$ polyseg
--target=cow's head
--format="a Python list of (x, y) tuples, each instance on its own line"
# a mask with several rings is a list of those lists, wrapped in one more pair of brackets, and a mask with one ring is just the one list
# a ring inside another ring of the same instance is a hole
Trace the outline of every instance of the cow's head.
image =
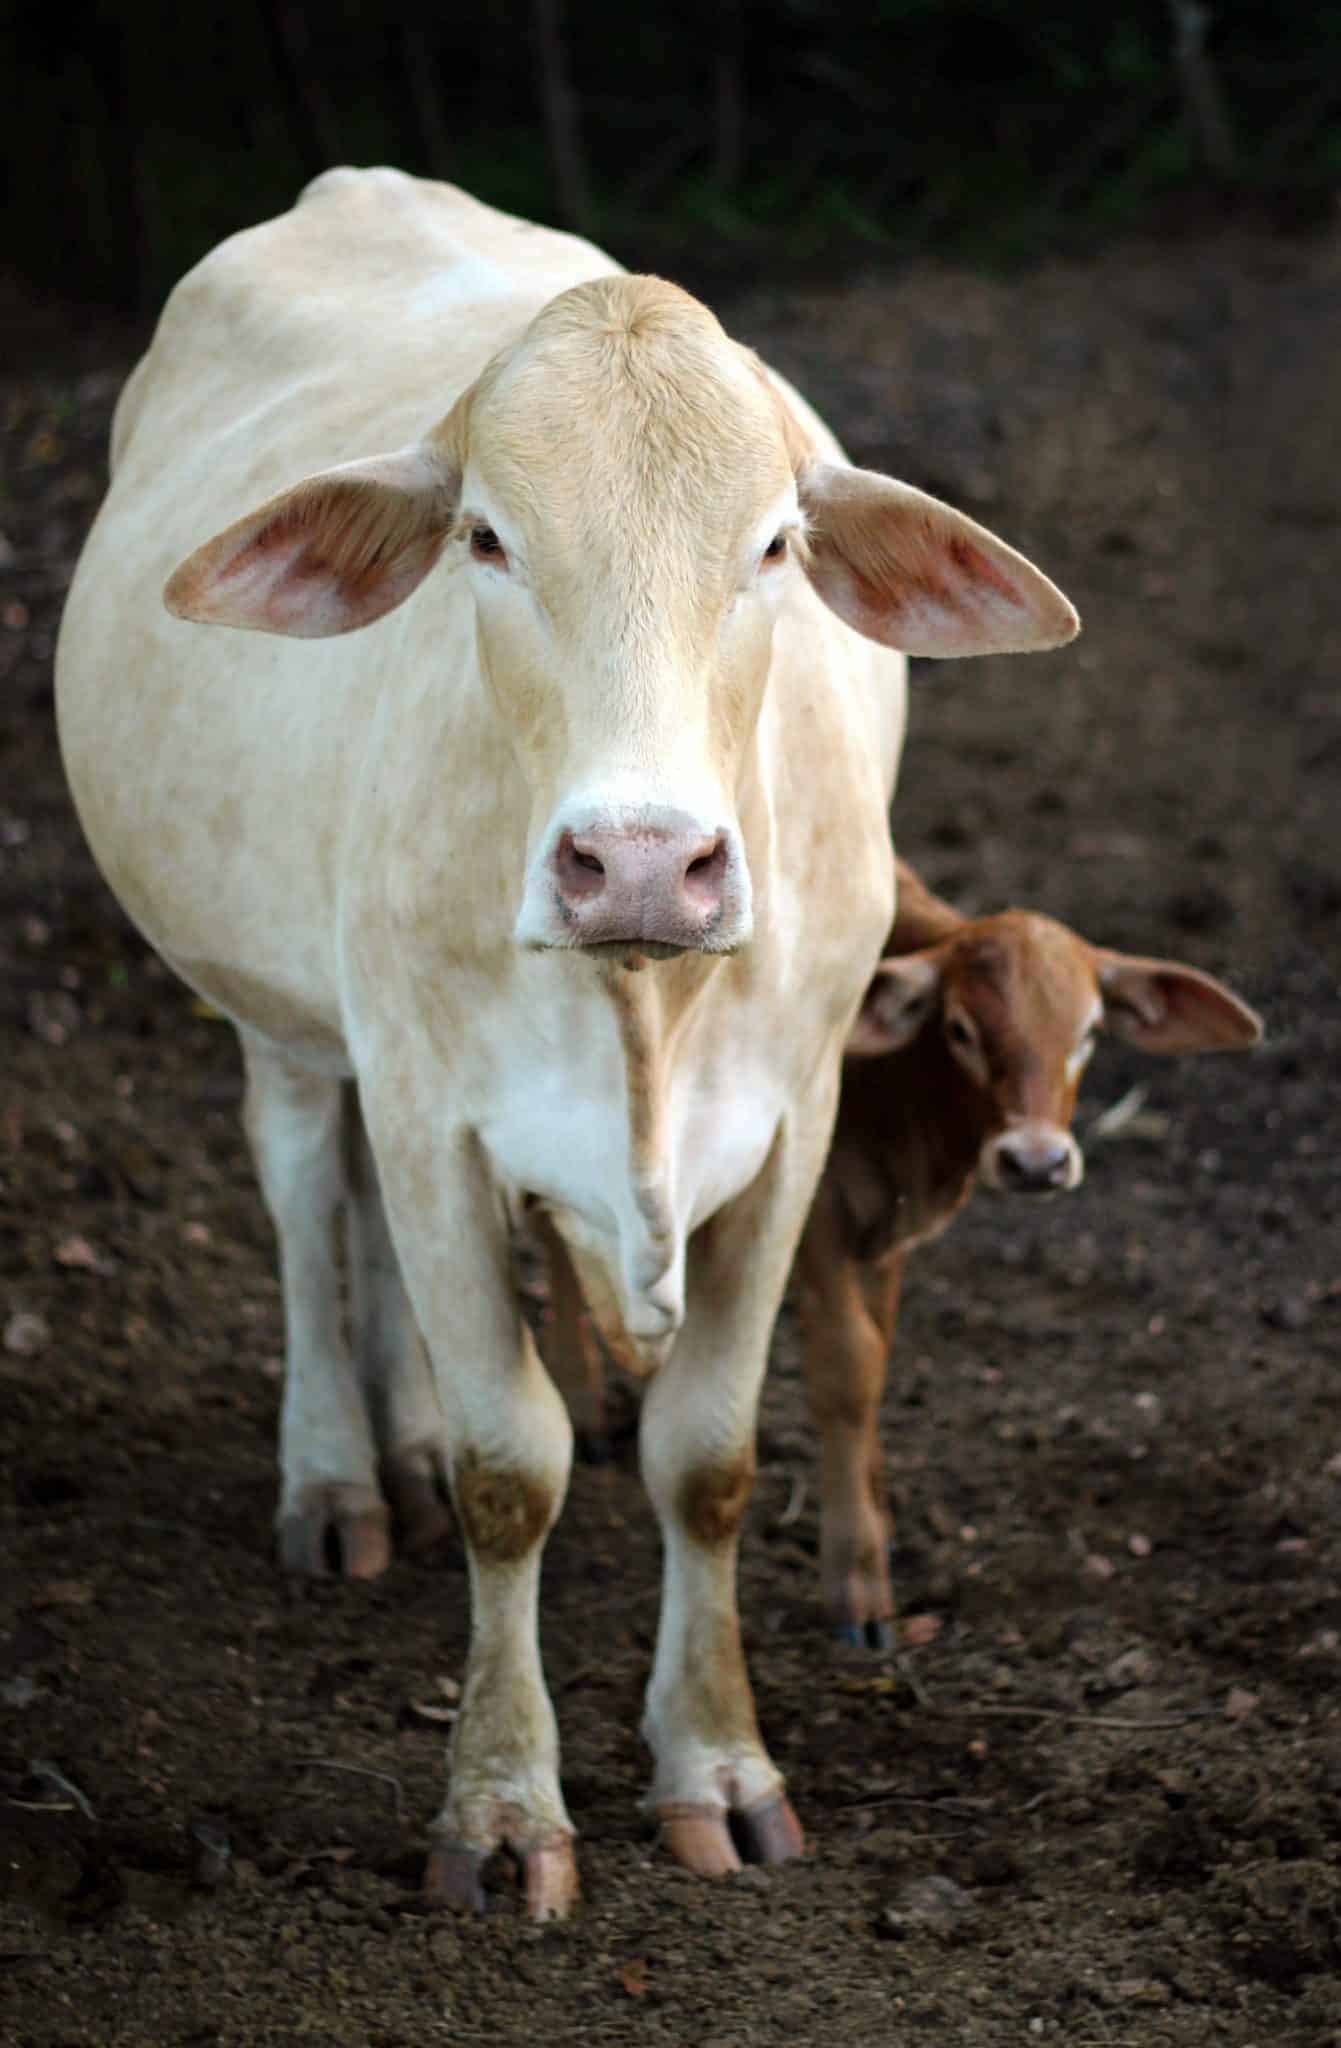
[[(973, 1120), (980, 1180), (1002, 1192), (1043, 1193), (1075, 1188), (1083, 1177), (1083, 1158), (1070, 1129), (1078, 1085), (1099, 1031), (1108, 1030), (1150, 1052), (1167, 1054), (1248, 1048), (1260, 1039), (1263, 1027), (1257, 1015), (1210, 976), (1175, 962), (1137, 958), (1091, 946), (1065, 926), (1036, 913), (1010, 911), (970, 923), (933, 948), (881, 961), (864, 999), (846, 1048), (854, 1056), (888, 1053), (933, 1033), (942, 1062), (949, 1061), (953, 1089)], [(946, 1100), (946, 1117), (955, 1118), (956, 1104)]]
[(751, 356), (690, 296), (656, 279), (617, 275), (579, 286), (553, 300), (420, 444), (306, 479), (203, 545), (169, 579), (165, 602), (181, 617), (301, 636), (340, 634), (372, 622), (408, 598), (450, 546), (471, 581), (482, 669), (502, 711), (531, 795), (526, 868), (515, 935), (522, 944), (615, 953), (732, 952), (750, 937), (752, 887), (736, 808), (780, 608), (801, 578), (858, 633), (913, 654), (950, 656), (1057, 646), (1078, 630), (1072, 606), (1032, 565), (973, 522), (907, 485), (818, 460), (797, 415)]

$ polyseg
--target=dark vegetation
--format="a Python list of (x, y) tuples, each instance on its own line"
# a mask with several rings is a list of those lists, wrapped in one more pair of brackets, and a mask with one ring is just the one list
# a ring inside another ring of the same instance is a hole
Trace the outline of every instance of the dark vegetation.
[(1292, 221), (1325, 211), (1341, 170), (1341, 8), (1252, 0), (1205, 8), (1193, 0), (1127, 0), (1113, 7), (1032, 0), (655, 0), (615, 7), (602, 0), (491, 0), (487, 8), (370, 7), (362, 0), (92, 1), (59, 10), (0, 0), (0, 73), (17, 89), (0, 129), (0, 164), (21, 202), (6, 257), (47, 289), (141, 314), (155, 307), (176, 276), (223, 235), (288, 206), (297, 187), (331, 162), (386, 162), (459, 182), (499, 206), (596, 234), (622, 255), (678, 271), (708, 241), (738, 270), (787, 256), (829, 263), (928, 248), (1008, 261), (1141, 219), (1248, 204)]

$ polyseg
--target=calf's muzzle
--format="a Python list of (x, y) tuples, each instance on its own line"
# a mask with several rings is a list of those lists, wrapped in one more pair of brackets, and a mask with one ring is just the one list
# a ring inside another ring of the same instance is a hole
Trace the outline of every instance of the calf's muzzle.
[(1052, 1125), (1031, 1123), (1014, 1126), (990, 1142), (984, 1152), (981, 1165), (982, 1179), (1002, 1192), (1034, 1194), (1052, 1193), (1076, 1188), (1083, 1175), (1083, 1160), (1071, 1133)]

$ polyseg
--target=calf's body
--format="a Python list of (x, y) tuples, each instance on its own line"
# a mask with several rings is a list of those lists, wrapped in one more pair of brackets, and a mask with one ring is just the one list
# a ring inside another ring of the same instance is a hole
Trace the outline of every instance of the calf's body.
[(1078, 1186), (1084, 1166), (1070, 1129), (1079, 1081), (1098, 1032), (1107, 1028), (1155, 1053), (1234, 1049), (1254, 1044), (1262, 1029), (1254, 1013), (1208, 976), (1174, 962), (1138, 959), (1095, 948), (1052, 918), (1017, 910), (972, 920), (960, 916), (899, 861), (899, 909), (882, 962), (853, 1028), (830, 1150), (796, 1256), (796, 1298), (809, 1400), (821, 1444), (821, 1583), (830, 1620), (842, 1638), (883, 1648), (891, 1643), (894, 1602), (888, 1567), (889, 1528), (881, 1469), (879, 1416), (907, 1255), (946, 1228), (980, 1183), (1004, 1192), (1055, 1193)]
[[(891, 917), (893, 878), (885, 821), (903, 730), (903, 654), (1054, 644), (1076, 626), (1064, 598), (992, 535), (899, 485), (849, 469), (817, 419), (682, 292), (622, 273), (597, 251), (390, 171), (321, 177), (289, 214), (225, 243), (179, 286), (116, 414), (112, 487), (72, 586), (57, 663), (61, 742), (81, 818), (111, 886), (165, 959), (237, 1024), (247, 1065), (247, 1125), (279, 1239), (287, 1333), (279, 1530), (286, 1563), (371, 1574), (389, 1557), (389, 1507), (410, 1539), (434, 1536), (450, 1488), (470, 1555), (473, 1642), (429, 1889), (477, 1905), (481, 1861), (504, 1841), (522, 1861), (534, 1914), (566, 1911), (577, 1883), (536, 1628), (541, 1548), (566, 1489), (572, 1431), (518, 1311), (510, 1237), (525, 1204), (548, 1216), (614, 1349), (651, 1380), (642, 1417), (642, 1467), (665, 1538), (661, 1622), (643, 1726), (655, 1760), (651, 1800), (673, 1852), (708, 1874), (737, 1865), (728, 1814), (766, 1860), (796, 1853), (800, 1834), (757, 1728), (739, 1642), (733, 1567), (768, 1335), (832, 1123), (843, 1042)], [(343, 1322), (331, 1230), (343, 1212), (351, 1246), (350, 1330)]]

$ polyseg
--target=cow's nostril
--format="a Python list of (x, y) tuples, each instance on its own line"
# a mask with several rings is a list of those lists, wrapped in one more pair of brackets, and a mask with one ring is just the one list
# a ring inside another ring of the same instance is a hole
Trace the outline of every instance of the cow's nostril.
[(701, 902), (714, 903), (720, 896), (727, 866), (727, 849), (725, 837), (720, 834), (711, 845), (688, 862), (683, 872), (685, 885), (690, 896)]

